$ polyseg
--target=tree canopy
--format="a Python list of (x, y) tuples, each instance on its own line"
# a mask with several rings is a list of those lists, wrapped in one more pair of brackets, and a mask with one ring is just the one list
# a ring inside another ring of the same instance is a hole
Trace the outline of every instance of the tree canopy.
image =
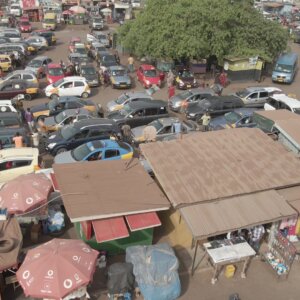
[(286, 48), (288, 39), (287, 30), (283, 28), (277, 23), (267, 20), (252, 6), (250, 2), (237, 0), (147, 0), (147, 7), (133, 20), (127, 22), (120, 28), (119, 35), (123, 46), (137, 56), (149, 56), (153, 58), (204, 58), (214, 55), (220, 60), (225, 56), (260, 56), (271, 61)]

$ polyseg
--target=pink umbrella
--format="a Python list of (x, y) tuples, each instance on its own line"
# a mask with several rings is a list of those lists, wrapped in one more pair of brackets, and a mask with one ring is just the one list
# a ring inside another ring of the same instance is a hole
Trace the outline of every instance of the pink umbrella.
[(66, 10), (61, 13), (64, 15), (71, 15), (74, 13), (70, 10)]
[(78, 6), (72, 6), (69, 10), (77, 14), (82, 14), (86, 13), (86, 9), (84, 7)]
[(8, 182), (1, 188), (0, 193), (0, 208), (7, 208), (10, 214), (16, 214), (28, 212), (41, 205), (46, 202), (50, 193), (53, 189), (51, 180), (50, 180), (43, 174), (38, 174), (32, 173), (30, 174), (22, 175)]
[(33, 249), (29, 250), (23, 263), (16, 274), (17, 278), (23, 289), (26, 296), (30, 296), (34, 298), (41, 298), (60, 299), (68, 295), (81, 287), (86, 286), (92, 279), (96, 266), (98, 251), (92, 249), (81, 240), (61, 239), (54, 239), (49, 242), (39, 246)]

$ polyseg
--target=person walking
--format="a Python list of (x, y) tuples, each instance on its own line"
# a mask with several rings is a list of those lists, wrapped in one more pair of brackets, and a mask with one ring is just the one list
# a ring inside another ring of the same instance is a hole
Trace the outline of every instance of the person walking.
[(174, 79), (175, 77), (171, 69), (170, 69), (167, 75), (167, 84), (168, 88), (172, 87), (174, 84)]
[(31, 108), (27, 108), (26, 113), (25, 111), (25, 116), (24, 116), (27, 123), (31, 132), (33, 131), (34, 125), (34, 117), (30, 109)]
[(208, 112), (204, 112), (206, 113), (201, 117), (202, 124), (203, 126), (203, 130), (206, 131), (208, 130), (208, 126), (211, 119), (211, 117), (209, 113)]
[(258, 252), (260, 247), (261, 241), (265, 233), (265, 229), (263, 225), (257, 225), (250, 229), (249, 233), (250, 235), (249, 243), (252, 248), (257, 252)]
[(129, 70), (131, 73), (134, 72), (134, 59), (132, 54), (131, 53), (128, 59), (128, 66)]
[(21, 136), (19, 132), (16, 132), (16, 135), (13, 137), (13, 141), (15, 145), (15, 148), (20, 148), (24, 147), (23, 141), (23, 137)]

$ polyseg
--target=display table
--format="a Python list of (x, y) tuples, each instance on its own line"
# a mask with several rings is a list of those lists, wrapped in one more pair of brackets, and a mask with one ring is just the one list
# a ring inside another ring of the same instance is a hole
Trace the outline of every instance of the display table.
[(205, 248), (205, 253), (209, 256), (209, 260), (214, 268), (214, 272), (213, 276), (211, 280), (212, 284), (215, 284), (218, 278), (218, 276), (223, 266), (236, 262), (244, 261), (243, 270), (242, 268), (241, 277), (246, 279), (246, 270), (250, 261), (251, 257), (255, 256), (256, 254), (255, 250), (241, 237), (229, 240), (219, 240), (203, 244), (204, 250)]

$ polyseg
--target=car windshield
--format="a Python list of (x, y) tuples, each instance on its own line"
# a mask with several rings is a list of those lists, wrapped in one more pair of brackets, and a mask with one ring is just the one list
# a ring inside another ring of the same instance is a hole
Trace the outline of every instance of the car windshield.
[(53, 19), (44, 19), (43, 22), (47, 24), (51, 24), (55, 23), (55, 20)]
[(100, 46), (99, 47), (95, 47), (96, 51), (101, 52), (105, 52), (108, 50), (104, 47)]
[(101, 23), (103, 20), (100, 18), (95, 18), (92, 20), (96, 23)]
[(0, 126), (3, 127), (20, 127), (20, 123), (18, 118), (11, 117), (3, 118), (3, 116), (0, 120)]
[(127, 104), (122, 107), (124, 108), (120, 110), (120, 114), (124, 116), (125, 116), (131, 113), (132, 111), (131, 107)]
[(72, 125), (68, 125), (64, 126), (61, 130), (61, 134), (63, 138), (67, 140), (69, 139), (77, 132), (75, 128), (72, 123)]
[(184, 78), (188, 78), (193, 77), (193, 74), (189, 71), (184, 70), (184, 72), (183, 70), (180, 74), (179, 72), (180, 77)]
[(30, 23), (28, 22), (21, 22), (21, 24), (19, 25), (24, 26), (30, 26)]
[(211, 105), (211, 104), (208, 100), (204, 99), (202, 101), (201, 99), (198, 103), (199, 106), (205, 109), (205, 108), (209, 108)]
[(96, 71), (94, 67), (85, 67), (81, 69), (81, 74), (84, 75), (95, 75), (96, 73)]
[(63, 84), (64, 80), (63, 78), (59, 80), (54, 83), (53, 82), (53, 87), (58, 87), (62, 82)]
[(225, 116), (224, 115), (226, 121), (231, 124), (235, 124), (237, 122), (241, 119), (241, 115), (235, 112), (228, 112), (230, 113), (226, 113)]
[(178, 95), (177, 96), (179, 99), (184, 100), (182, 99), (187, 99), (188, 97), (192, 95), (193, 94), (189, 91), (184, 91), (186, 92), (181, 93)]
[(242, 98), (246, 97), (249, 93), (250, 92), (246, 89), (244, 89), (242, 90), (237, 92), (236, 95)]
[(280, 64), (276, 64), (275, 68), (274, 70), (278, 72), (289, 73), (291, 73), (293, 69), (293, 66), (291, 65)]
[(104, 35), (98, 35), (98, 37), (97, 35), (98, 39), (102, 40), (106, 40), (108, 38)]
[(124, 70), (112, 70), (111, 73), (112, 76), (122, 76), (126, 75), (126, 71)]
[(86, 50), (87, 49), (83, 48), (79, 47), (81, 48), (75, 48), (75, 51), (73, 52), (81, 54), (86, 54)]
[(157, 132), (163, 127), (163, 124), (158, 120), (156, 120), (152, 122), (147, 126), (151, 126), (155, 127), (155, 128)]
[(28, 66), (31, 67), (36, 68), (41, 66), (42, 65), (42, 61), (38, 60), (31, 60), (33, 61), (29, 62)]
[(130, 97), (126, 94), (124, 94), (120, 96), (116, 101), (117, 104), (122, 104)]
[(115, 62), (116, 60), (114, 56), (112, 55), (105, 55), (107, 56), (103, 56), (103, 61), (106, 62)]
[(84, 159), (88, 154), (92, 152), (88, 146), (86, 145), (88, 144), (84, 144), (71, 151), (71, 154), (73, 158), (77, 161), (80, 161)]
[(154, 70), (145, 70), (144, 73), (146, 77), (148, 77), (152, 78), (157, 77), (156, 71)]
[(64, 74), (62, 69), (60, 68), (52, 68), (48, 69), (48, 71), (49, 75), (54, 76), (59, 76)]
[(66, 116), (65, 112), (62, 112), (60, 113), (54, 117), (56, 123), (58, 124), (62, 122), (66, 117)]

